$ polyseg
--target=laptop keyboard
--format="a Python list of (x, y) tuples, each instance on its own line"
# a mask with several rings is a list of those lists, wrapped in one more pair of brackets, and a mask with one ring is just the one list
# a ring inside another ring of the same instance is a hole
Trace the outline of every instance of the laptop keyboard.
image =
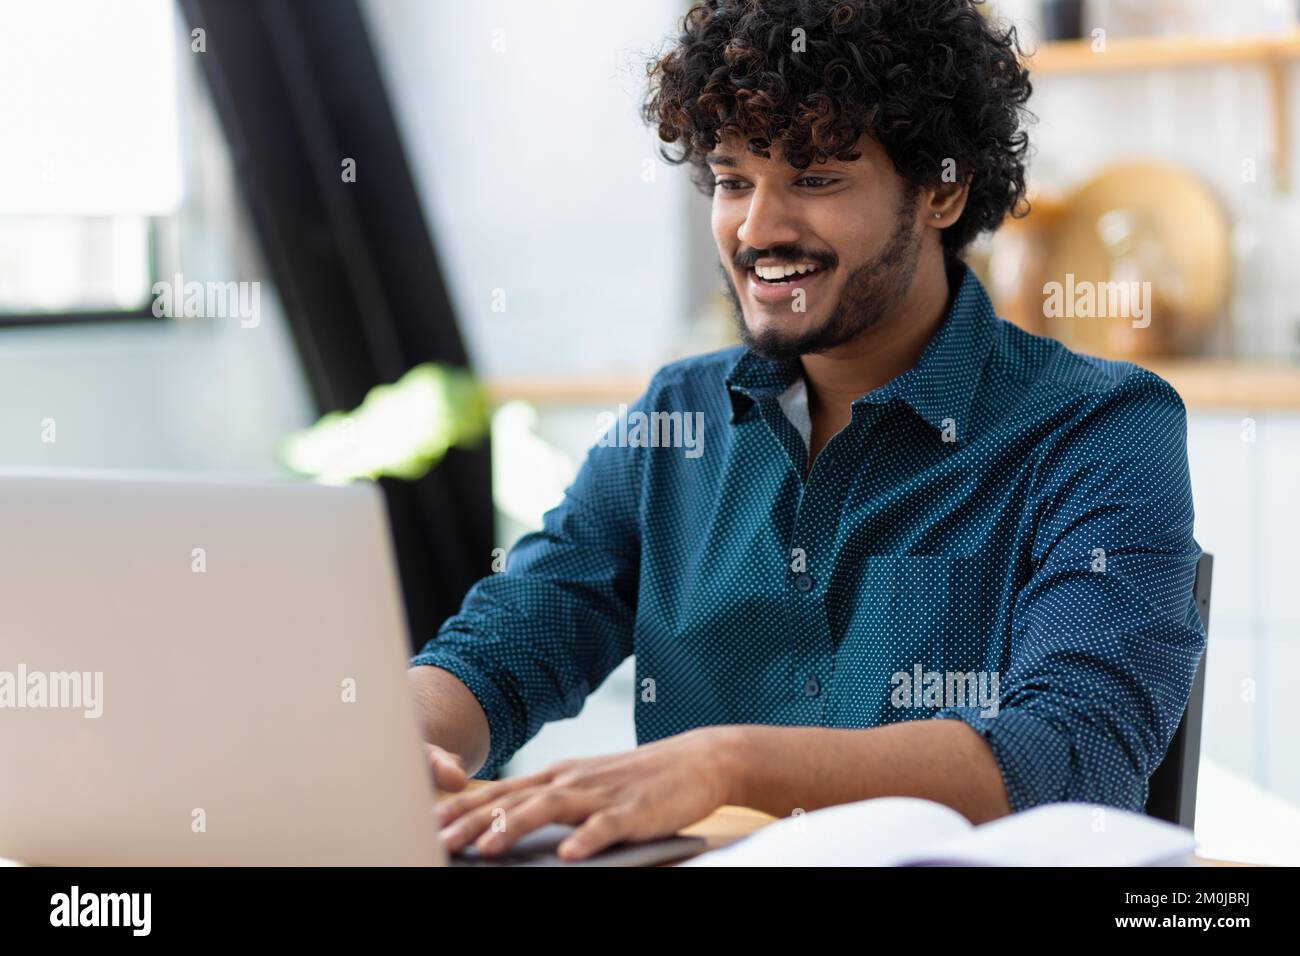
[(576, 828), (566, 825), (550, 823), (526, 835), (504, 853), (493, 857), (483, 857), (471, 846), (450, 857), (449, 864), (456, 867), (544, 866), (548, 867), (589, 866), (646, 866), (685, 858), (699, 854), (708, 848), (703, 837), (678, 836), (642, 843), (628, 843), (617, 845), (582, 861), (565, 861), (557, 855), (558, 846)]

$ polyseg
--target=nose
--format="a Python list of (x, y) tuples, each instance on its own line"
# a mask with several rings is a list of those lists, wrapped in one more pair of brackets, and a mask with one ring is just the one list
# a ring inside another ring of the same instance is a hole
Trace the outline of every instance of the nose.
[(757, 250), (764, 250), (776, 245), (797, 243), (801, 234), (798, 224), (792, 214), (792, 208), (779, 189), (761, 184), (753, 188), (745, 218), (737, 230), (737, 237), (743, 246)]

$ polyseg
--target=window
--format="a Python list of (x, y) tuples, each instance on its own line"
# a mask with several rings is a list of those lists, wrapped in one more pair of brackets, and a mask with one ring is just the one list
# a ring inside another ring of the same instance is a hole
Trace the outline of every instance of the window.
[(150, 316), (151, 287), (158, 274), (159, 221), (178, 213), (183, 199), (181, 143), (177, 105), (176, 22), (171, 0), (48, 0), (40, 4), (8, 4), (0, 44), (0, 128), (5, 130), (5, 147), (0, 152), (0, 324), (72, 318)]

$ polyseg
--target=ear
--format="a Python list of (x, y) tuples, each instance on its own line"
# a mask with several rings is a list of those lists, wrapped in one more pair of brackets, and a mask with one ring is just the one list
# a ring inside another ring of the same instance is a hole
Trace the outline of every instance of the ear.
[(921, 200), (922, 217), (925, 224), (942, 229), (953, 225), (961, 216), (969, 196), (970, 178), (963, 182), (942, 182), (923, 188)]

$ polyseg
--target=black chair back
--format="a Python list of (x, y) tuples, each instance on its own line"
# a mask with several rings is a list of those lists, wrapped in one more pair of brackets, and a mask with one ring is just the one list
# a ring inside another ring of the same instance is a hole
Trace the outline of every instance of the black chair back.
[[(1197, 667), (1186, 709), (1164, 759), (1150, 777), (1146, 811), (1148, 815), (1192, 829), (1194, 821), (1199, 762), (1207, 649)], [(1213, 555), (1203, 554), (1198, 562), (1193, 591), (1195, 602), (1208, 636), (1213, 562)]]

